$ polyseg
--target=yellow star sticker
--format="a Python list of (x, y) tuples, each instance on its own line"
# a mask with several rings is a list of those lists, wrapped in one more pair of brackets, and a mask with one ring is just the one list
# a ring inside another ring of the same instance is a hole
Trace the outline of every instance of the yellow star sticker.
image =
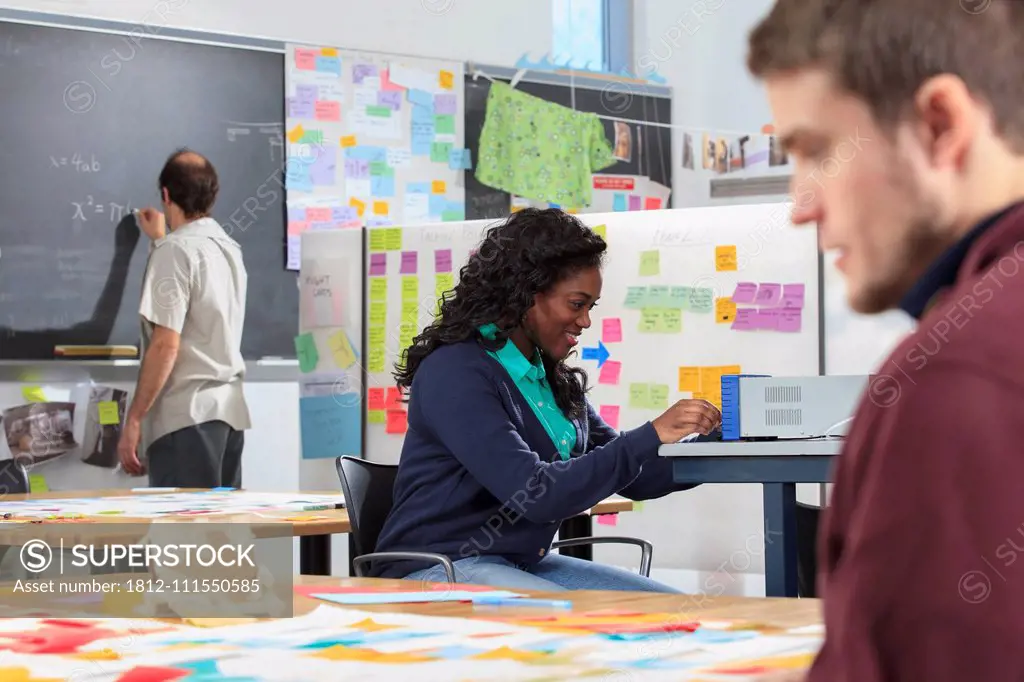
[(552, 655), (542, 652), (514, 650), (506, 645), (492, 651), (479, 654), (472, 656), (471, 659), (482, 660), (511, 660), (523, 662), (530, 662), (549, 658)]

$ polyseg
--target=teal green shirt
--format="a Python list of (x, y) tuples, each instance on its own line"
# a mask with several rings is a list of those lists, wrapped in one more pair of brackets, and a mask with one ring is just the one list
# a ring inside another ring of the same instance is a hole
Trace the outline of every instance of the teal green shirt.
[[(506, 370), (542, 425), (555, 446), (562, 460), (568, 460), (577, 439), (576, 425), (566, 417), (557, 404), (552, 390), (546, 378), (546, 374), (539, 352), (535, 351), (532, 360), (528, 360), (512, 342), (506, 341), (503, 347), (496, 351), (488, 351), (489, 355), (497, 360)], [(478, 329), (484, 337), (493, 340), (497, 329), (496, 324), (487, 324)]]

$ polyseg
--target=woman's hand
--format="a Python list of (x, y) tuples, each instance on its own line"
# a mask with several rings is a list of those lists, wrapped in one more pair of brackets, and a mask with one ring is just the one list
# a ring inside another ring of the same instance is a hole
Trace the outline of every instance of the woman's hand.
[(687, 399), (678, 401), (652, 422), (663, 444), (675, 443), (688, 435), (695, 433), (706, 435), (720, 426), (721, 422), (721, 413), (714, 405), (704, 400)]

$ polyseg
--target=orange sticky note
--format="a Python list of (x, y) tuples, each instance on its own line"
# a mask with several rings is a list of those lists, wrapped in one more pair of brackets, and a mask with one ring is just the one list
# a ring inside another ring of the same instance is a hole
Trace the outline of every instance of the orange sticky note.
[(321, 50), (321, 55), (323, 56), (334, 57), (338, 56), (338, 52), (336, 48), (327, 47), (323, 47)]
[(700, 367), (679, 367), (678, 374), (678, 383), (679, 391), (684, 392), (699, 392), (701, 388), (700, 382), (701, 380)]
[(436, 180), (432, 182), (432, 193), (437, 194), (444, 194), (446, 191), (446, 185), (445, 181)]
[(603, 514), (596, 517), (599, 525), (617, 526), (618, 514)]
[(292, 130), (287, 133), (288, 141), (294, 144), (297, 144), (304, 134), (304, 130), (301, 124), (297, 124)]
[(381, 215), (386, 216), (389, 212), (389, 206), (388, 202), (384, 201), (373, 201), (373, 213), (376, 215)]
[(717, 246), (715, 251), (716, 265), (716, 271), (737, 271), (737, 249), (735, 245), (725, 245), (723, 246)]
[(357, 210), (358, 215), (361, 217), (363, 216), (366, 208), (366, 203), (354, 197), (350, 198), (349, 205)]
[(715, 299), (715, 317), (716, 323), (730, 323), (735, 320), (737, 313), (737, 304), (730, 298), (723, 297)]
[(368, 394), (368, 409), (373, 410), (382, 410), (386, 409), (386, 396), (385, 389), (381, 387), (376, 387), (374, 388), (369, 388), (367, 392)]
[(444, 70), (439, 71), (439, 83), (441, 88), (451, 90), (454, 86), (454, 75), (451, 71)]
[(660, 210), (662, 206), (662, 201), (660, 197), (646, 197), (644, 206), (645, 210)]
[(340, 146), (345, 148), (352, 147), (357, 145), (357, 140), (356, 136), (352, 135), (342, 136), (340, 139)]
[(391, 434), (404, 434), (407, 430), (407, 413), (403, 410), (387, 410), (387, 419), (385, 428), (385, 432)]

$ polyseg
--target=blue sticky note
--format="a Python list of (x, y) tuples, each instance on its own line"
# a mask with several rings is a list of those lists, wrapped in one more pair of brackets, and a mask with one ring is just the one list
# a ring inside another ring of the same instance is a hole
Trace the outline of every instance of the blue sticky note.
[(442, 212), (442, 217), (444, 221), (461, 220), (465, 220), (465, 210), (464, 203), (455, 201), (447, 201), (443, 211)]
[(440, 216), (447, 207), (447, 200), (445, 196), (440, 194), (431, 194), (429, 198), (429, 212), (431, 216)]
[(350, 147), (345, 150), (345, 158), (363, 160), (369, 162), (387, 162), (387, 151), (386, 147), (358, 145)]
[(407, 99), (414, 104), (420, 107), (426, 108), (433, 115), (434, 99), (432, 94), (426, 91), (415, 89), (409, 89), (407, 92)]
[(431, 194), (431, 185), (427, 182), (409, 182), (406, 186), (406, 194)]
[(471, 150), (467, 149), (451, 149), (449, 156), (449, 168), (453, 170), (467, 170), (471, 168)]
[(627, 211), (626, 195), (623, 193), (615, 193), (613, 196), (613, 211)]
[(302, 457), (306, 459), (333, 458), (344, 455), (361, 456), (361, 418), (363, 405), (359, 393), (343, 393), (338, 395), (306, 396), (300, 398), (300, 413)]
[(339, 57), (335, 56), (317, 56), (315, 65), (316, 71), (327, 72), (336, 74), (340, 76), (341, 72), (341, 61)]
[(375, 176), (371, 177), (371, 193), (374, 198), (386, 198), (395, 196), (395, 180), (393, 170), (390, 175)]
[(286, 167), (286, 188), (290, 190), (303, 191), (313, 191), (313, 184), (311, 174), (311, 165), (300, 160), (302, 159), (292, 158), (288, 160)]

